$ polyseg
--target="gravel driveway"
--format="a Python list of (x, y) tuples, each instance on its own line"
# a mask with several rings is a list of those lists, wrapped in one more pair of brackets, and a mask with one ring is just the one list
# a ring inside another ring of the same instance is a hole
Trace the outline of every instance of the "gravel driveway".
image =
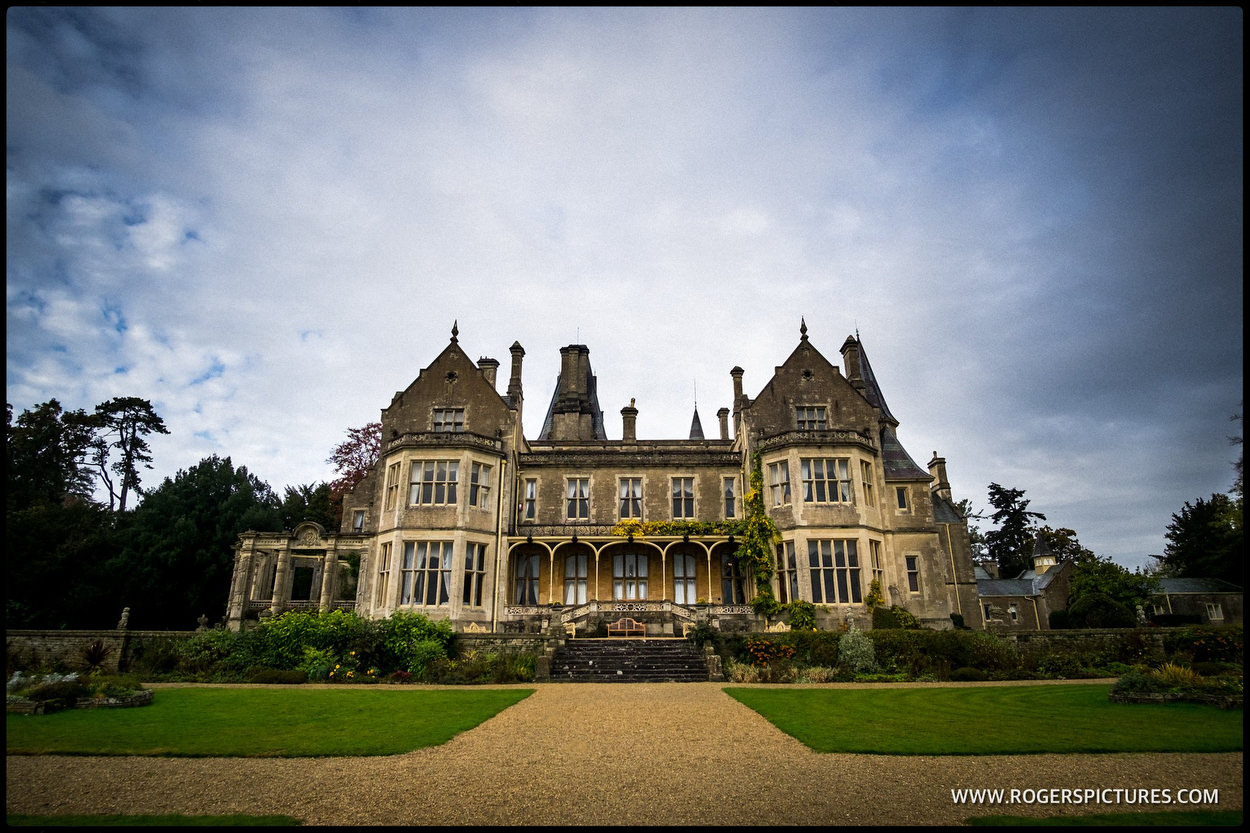
[(8, 756), (5, 800), (8, 813), (84, 813), (287, 814), (314, 825), (955, 825), (971, 816), (1003, 813), (1041, 816), (1177, 807), (954, 804), (951, 789), (1187, 789), (1219, 789), (1219, 809), (1242, 809), (1243, 753), (1055, 755), (968, 757), (907, 757), (814, 753), (723, 692), (721, 683), (663, 684), (537, 684), (535, 694), (442, 746), (383, 758), (266, 759)]

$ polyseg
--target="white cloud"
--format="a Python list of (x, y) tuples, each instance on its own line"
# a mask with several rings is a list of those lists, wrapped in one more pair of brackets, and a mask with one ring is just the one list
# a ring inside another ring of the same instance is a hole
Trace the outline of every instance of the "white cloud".
[(1227, 487), (1225, 417), (1240, 406), (1240, 165), (1240, 85), (1225, 80), (1230, 51), (1218, 10), (1155, 14), (1149, 10), (547, 9), (308, 9), (18, 10), (8, 15), (8, 398), (18, 410), (53, 397), (86, 409), (115, 394), (150, 397), (174, 433), (153, 443), (161, 477), (216, 452), (281, 487), (330, 478), (324, 459), (350, 426), (366, 423), (442, 349), (456, 319), (466, 351), (500, 359), (504, 386), (513, 340), (525, 346), (526, 432), (535, 436), (551, 395), (561, 345), (588, 343), (610, 435), (619, 435), (619, 408), (637, 398), (639, 436), (685, 437), (696, 397), (707, 434), (730, 396), (729, 368), (740, 365), (753, 395), (797, 344), (799, 320), (831, 361), (848, 334), (859, 329), (909, 450), (922, 465), (934, 449), (946, 456), (955, 490), (983, 505), (989, 481), (1023, 489), (1053, 523), (1074, 527), (1087, 547), (1123, 558), (1160, 549), (1167, 517), (1187, 500)]

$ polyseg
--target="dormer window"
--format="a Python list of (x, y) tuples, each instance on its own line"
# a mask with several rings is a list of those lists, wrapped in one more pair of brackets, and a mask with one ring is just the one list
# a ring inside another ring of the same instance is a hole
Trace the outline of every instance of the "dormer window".
[(827, 410), (825, 406), (796, 406), (796, 426), (798, 430), (827, 430)]
[(464, 431), (464, 408), (444, 408), (433, 410), (433, 431), (443, 433)]

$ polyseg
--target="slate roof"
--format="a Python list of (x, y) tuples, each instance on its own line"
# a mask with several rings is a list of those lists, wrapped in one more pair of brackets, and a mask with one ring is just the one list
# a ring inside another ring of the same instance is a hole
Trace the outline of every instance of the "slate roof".
[(978, 596), (1039, 596), (1059, 574), (1064, 565), (1058, 565), (1039, 575), (1031, 570), (1027, 571), (1017, 578), (1011, 579), (996, 579), (983, 577), (989, 574), (978, 565), (973, 568), (977, 580)]
[(696, 406), (694, 413), (689, 436), (689, 439), (694, 440), (701, 440), (705, 439), (698, 411)]
[(900, 443), (891, 424), (887, 424), (882, 430), (881, 443), (883, 471), (886, 480), (907, 480), (914, 479), (927, 481), (931, 479), (930, 473), (917, 465)]
[(871, 404), (880, 409), (883, 419), (897, 426), (898, 422), (893, 416), (888, 407), (871, 367), (862, 343), (856, 335), (855, 340), (858, 346), (859, 366), (859, 374), (865, 383), (866, 387), (863, 393)]
[[(938, 494), (932, 492), (935, 522), (944, 524), (957, 523), (961, 522), (965, 518), (950, 501)], [(987, 572), (985, 578), (989, 578)]]
[(1212, 578), (1160, 578), (1159, 582), (1164, 592), (1168, 594), (1185, 594), (1238, 593), (1242, 592), (1242, 588), (1224, 580)]
[[(594, 440), (607, 440), (604, 416), (597, 397), (597, 377), (588, 369), (586, 384), (587, 396), (584, 404), (588, 403), (592, 417)], [(560, 380), (563, 374), (558, 374), (551, 401), (538, 438), (541, 441), (550, 440), (553, 429), (554, 417), (554, 409), (558, 401), (561, 388)]]

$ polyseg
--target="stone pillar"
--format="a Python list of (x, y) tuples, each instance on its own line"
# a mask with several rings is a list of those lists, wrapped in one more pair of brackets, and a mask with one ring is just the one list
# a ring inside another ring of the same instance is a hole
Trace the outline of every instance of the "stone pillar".
[(227, 613), (227, 627), (237, 631), (246, 617), (248, 605), (251, 599), (252, 572), (254, 561), (254, 539), (250, 538), (236, 550), (232, 584)]
[(328, 612), (332, 607), (338, 582), (337, 555), (337, 542), (331, 541), (323, 560), (322, 582), (319, 607), (322, 612)]
[(273, 615), (279, 614), (282, 610), (284, 603), (289, 601), (289, 591), (287, 587), (287, 578), (289, 574), (291, 557), (289, 544), (285, 544), (278, 554), (273, 595), (271, 601), (271, 606), (270, 610)]

